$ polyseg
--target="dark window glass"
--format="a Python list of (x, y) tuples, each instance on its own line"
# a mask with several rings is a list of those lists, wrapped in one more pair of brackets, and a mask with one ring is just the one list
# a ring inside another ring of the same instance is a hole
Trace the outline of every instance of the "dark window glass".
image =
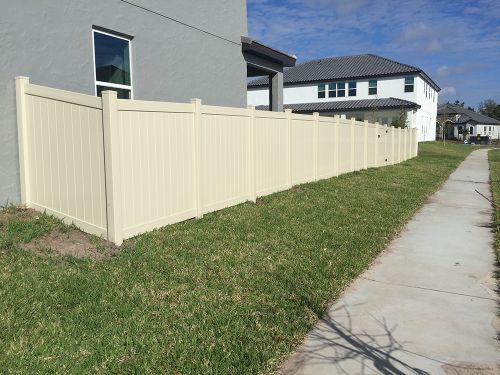
[(377, 80), (370, 80), (369, 83), (369, 87), (368, 94), (371, 95), (376, 95), (377, 93)]
[(103, 86), (97, 85), (97, 96), (102, 96), (102, 91), (116, 91), (117, 93), (117, 97), (120, 99), (130, 99), (131, 97), (131, 91), (126, 89), (116, 88)]
[(346, 96), (345, 89), (345, 82), (341, 82), (337, 84), (337, 97), (344, 97)]
[(348, 85), (349, 90), (348, 91), (348, 95), (351, 96), (356, 96), (356, 91), (357, 93), (356, 86), (356, 82), (349, 82)]
[(336, 97), (336, 85), (335, 83), (331, 83), (327, 86), (329, 86), (329, 97)]
[(318, 98), (325, 98), (326, 96), (326, 84), (319, 84), (318, 87)]
[(403, 91), (408, 92), (413, 92), (414, 90), (414, 86), (412, 85), (405, 85), (405, 90)]
[(95, 64), (96, 76), (96, 81), (127, 85), (131, 85), (130, 74), (130, 66), (129, 41), (94, 31)]
[(405, 77), (405, 85), (411, 84), (412, 86), (414, 83), (414, 77)]

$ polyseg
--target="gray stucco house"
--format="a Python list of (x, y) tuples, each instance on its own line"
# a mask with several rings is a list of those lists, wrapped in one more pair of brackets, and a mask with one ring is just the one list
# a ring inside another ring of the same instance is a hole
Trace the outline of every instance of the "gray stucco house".
[(104, 90), (116, 90), (120, 98), (185, 102), (192, 98), (201, 98), (205, 104), (240, 107), (246, 106), (246, 89), (248, 76), (268, 75), (274, 87), (272, 95), (272, 110), (282, 110), (283, 67), (295, 65), (295, 57), (270, 48), (247, 37), (246, 0), (221, 0), (209, 1), (187, 0), (109, 0), (105, 1), (91, 0), (39, 0), (35, 1), (4, 1), (0, 14), (0, 159), (0, 204), (7, 202), (16, 203), (20, 200), (14, 76), (28, 76), (33, 83), (97, 96)]

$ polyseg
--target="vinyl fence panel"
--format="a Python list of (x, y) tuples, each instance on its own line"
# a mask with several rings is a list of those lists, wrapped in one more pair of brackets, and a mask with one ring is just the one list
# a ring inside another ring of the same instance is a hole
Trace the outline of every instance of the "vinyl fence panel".
[(101, 235), (118, 244), (124, 240), (149, 230), (196, 217), (247, 201), (255, 201), (257, 197), (288, 189), (293, 185), (328, 178), (352, 171), (398, 163), (417, 155), (418, 149), (416, 129), (399, 129), (349, 119), (294, 114), (289, 109), (283, 113), (257, 111), (253, 108), (229, 108), (203, 105), (198, 98), (188, 103), (173, 103), (118, 99), (115, 91), (105, 91), (100, 98), (29, 84), (28, 78), (18, 77), (16, 83), (19, 152), (22, 200), (27, 206), (54, 214), (90, 233)]

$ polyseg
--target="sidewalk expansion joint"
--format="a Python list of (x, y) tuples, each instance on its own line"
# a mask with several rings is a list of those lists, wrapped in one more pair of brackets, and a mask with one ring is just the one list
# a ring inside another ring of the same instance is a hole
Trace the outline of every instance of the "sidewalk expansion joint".
[(391, 283), (377, 280), (365, 277), (360, 277), (363, 279), (369, 281), (383, 284), (396, 286), (409, 288), (416, 289), (425, 290), (435, 292), (455, 295), (475, 298), (488, 300), (497, 301), (497, 299), (496, 298), (480, 296), (473, 295), (462, 293), (456, 292), (437, 289), (411, 285), (395, 283)]

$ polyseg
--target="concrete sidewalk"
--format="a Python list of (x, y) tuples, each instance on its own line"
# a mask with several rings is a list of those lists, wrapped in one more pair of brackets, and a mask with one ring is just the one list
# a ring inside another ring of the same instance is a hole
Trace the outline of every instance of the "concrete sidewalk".
[(311, 374), (497, 374), (500, 355), (495, 326), (497, 307), (497, 298), (495, 293), (493, 235), (490, 227), (492, 211), (490, 203), (478, 194), (475, 189), (490, 198), (489, 171), (486, 149), (473, 152), (459, 167), (407, 225), (400, 237), (394, 240), (372, 267), (347, 290), (326, 316), (308, 336), (305, 342), (283, 367), (283, 374)]

